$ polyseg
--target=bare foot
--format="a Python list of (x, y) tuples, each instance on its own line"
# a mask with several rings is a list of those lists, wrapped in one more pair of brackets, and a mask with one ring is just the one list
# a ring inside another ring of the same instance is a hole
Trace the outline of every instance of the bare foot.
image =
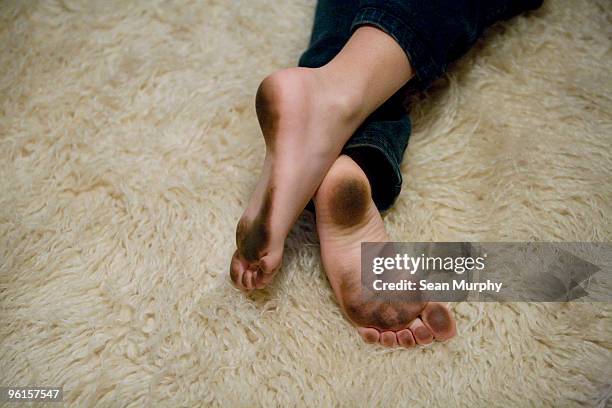
[(398, 345), (409, 348), (417, 344), (429, 344), (435, 339), (441, 341), (447, 340), (456, 334), (455, 321), (446, 307), (440, 303), (428, 302), (415, 303), (387, 302), (364, 299), (361, 295), (361, 242), (382, 242), (388, 240), (382, 219), (371, 197), (370, 185), (367, 178), (359, 166), (348, 156), (342, 155), (336, 161), (324, 179), (315, 196), (317, 230), (320, 238), (322, 261), (332, 288), (346, 316), (358, 327), (358, 332), (367, 343), (378, 343), (390, 347)]
[(364, 26), (358, 28), (332, 61), (320, 68), (291, 68), (280, 71), (266, 78), (259, 87), (256, 99), (257, 114), (266, 144), (266, 154), (261, 177), (237, 228), (237, 250), (232, 258), (230, 269), (230, 277), (238, 287), (247, 290), (266, 286), (280, 266), (285, 238), (299, 215), (315, 192), (347, 141), (363, 120), (414, 76), (414, 71), (404, 51), (392, 37), (375, 27)]
[(333, 83), (333, 76), (327, 75), (321, 69), (291, 68), (274, 73), (262, 82), (256, 95), (256, 109), (266, 146), (266, 154), (260, 179), (238, 224), (236, 234), (237, 249), (233, 255), (230, 267), (230, 277), (237, 287), (246, 290), (262, 288), (269, 283), (281, 264), (285, 238), (302, 210), (313, 195), (345, 143), (364, 118), (359, 106), (359, 100)]

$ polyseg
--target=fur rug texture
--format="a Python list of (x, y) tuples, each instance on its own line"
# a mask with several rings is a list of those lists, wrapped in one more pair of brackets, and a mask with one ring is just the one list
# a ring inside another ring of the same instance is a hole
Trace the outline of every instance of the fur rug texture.
[[(205, 406), (540, 407), (607, 406), (612, 394), (612, 305), (605, 303), (540, 304), (516, 303), (499, 304), (465, 303), (451, 305), (458, 320), (459, 336), (450, 342), (412, 350), (389, 350), (364, 344), (339, 311), (321, 266), (312, 217), (303, 215), (287, 241), (283, 270), (270, 288), (247, 298), (229, 284), (228, 263), (234, 248), (234, 227), (256, 182), (265, 150), (254, 112), (254, 93), (261, 78), (275, 70), (294, 65), (308, 41), (314, 9), (313, 0), (160, 1), (2, 1), (0, 8), (0, 385), (64, 386), (66, 403), (76, 406)], [(610, 241), (612, 237), (612, 10), (607, 0), (548, 0), (539, 11), (497, 25), (425, 95), (416, 95), (411, 105), (414, 130), (402, 169), (405, 178), (402, 195), (384, 220), (392, 238), (399, 241)]]

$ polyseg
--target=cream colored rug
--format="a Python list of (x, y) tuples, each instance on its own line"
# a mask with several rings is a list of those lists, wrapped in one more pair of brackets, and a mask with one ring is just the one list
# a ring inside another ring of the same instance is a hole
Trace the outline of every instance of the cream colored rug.
[[(248, 298), (232, 288), (227, 277), (235, 225), (258, 176), (264, 150), (253, 108), (257, 82), (273, 70), (294, 65), (307, 43), (313, 15), (314, 1), (95, 1), (4, 1), (0, 10), (0, 384), (64, 386), (65, 400), (76, 406), (282, 406), (529, 407), (604, 406), (612, 394), (612, 305), (606, 304), (455, 304), (459, 336), (449, 343), (415, 350), (388, 350), (363, 344), (338, 310), (320, 263), (317, 239), (309, 216), (302, 217), (288, 240), (284, 268), (272, 288)], [(413, 102), (414, 131), (403, 166), (405, 179), (402, 196), (384, 220), (394, 240), (491, 240), (611, 241), (612, 235), (612, 11), (608, 1), (549, 0), (541, 10), (496, 27), (431, 90)]]

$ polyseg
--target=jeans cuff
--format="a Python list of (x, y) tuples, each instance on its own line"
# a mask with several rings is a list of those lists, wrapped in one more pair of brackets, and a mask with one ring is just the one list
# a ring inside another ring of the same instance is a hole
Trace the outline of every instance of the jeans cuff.
[(379, 211), (384, 212), (392, 206), (401, 190), (402, 182), (402, 177), (399, 164), (390, 152), (394, 151), (383, 138), (371, 137), (366, 134), (361, 134), (351, 139), (343, 149), (342, 153), (347, 155), (353, 159), (362, 169), (368, 178), (372, 189), (373, 199)]
[(426, 47), (416, 31), (411, 25), (392, 14), (380, 8), (367, 6), (361, 9), (353, 21), (351, 28), (351, 33), (361, 26), (366, 25), (371, 25), (377, 27), (393, 38), (405, 52), (416, 75), (416, 84), (418, 88), (423, 89), (427, 87), (438, 77), (444, 72), (444, 68), (436, 62), (432, 55), (428, 52)]

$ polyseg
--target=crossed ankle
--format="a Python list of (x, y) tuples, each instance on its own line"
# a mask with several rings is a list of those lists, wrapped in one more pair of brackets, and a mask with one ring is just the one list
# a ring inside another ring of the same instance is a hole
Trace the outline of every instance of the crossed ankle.
[(339, 75), (335, 70), (331, 69), (327, 66), (322, 66), (324, 67), (313, 69), (326, 94), (326, 103), (331, 111), (344, 117), (348, 122), (355, 123), (357, 126), (363, 122), (369, 113), (366, 109), (363, 103), (366, 96), (366, 89), (351, 81), (344, 75)]

